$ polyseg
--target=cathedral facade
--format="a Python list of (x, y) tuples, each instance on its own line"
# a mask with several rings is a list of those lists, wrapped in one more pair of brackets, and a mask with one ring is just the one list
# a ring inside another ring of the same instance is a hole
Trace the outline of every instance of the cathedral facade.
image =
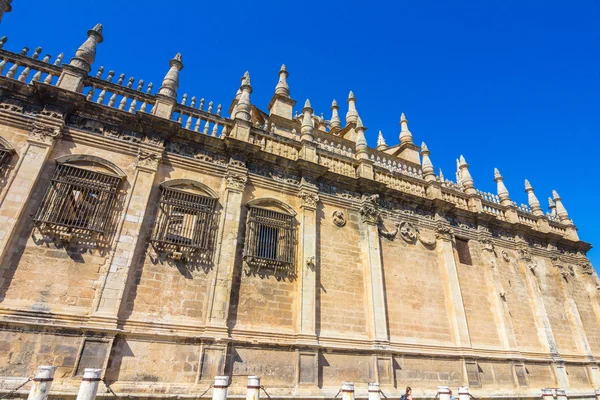
[(247, 72), (229, 108), (178, 92), (183, 63), (180, 54), (172, 59), (159, 88), (93, 65), (104, 36), (98, 24), (67, 64), (62, 54), (54, 58), (37, 50), (6, 51), (6, 38), (0, 39), (0, 154), (0, 389), (3, 393), (20, 384), (42, 364), (56, 367), (50, 397), (74, 398), (85, 367), (103, 370), (99, 396), (112, 396), (109, 391), (134, 397), (198, 397), (219, 374), (231, 377), (230, 394), (244, 394), (247, 376), (256, 374), (271, 397), (333, 397), (345, 380), (355, 382), (358, 397), (366, 396), (367, 382), (379, 382), (385, 395), (397, 395), (408, 385), (415, 387), (415, 397), (434, 396), (438, 386), (468, 386), (475, 397), (539, 397), (541, 388), (563, 388), (573, 397), (591, 398), (600, 383), (600, 308), (598, 278), (585, 254), (592, 246), (580, 240), (560, 196), (555, 192), (545, 213), (530, 184), (525, 182), (529, 205), (514, 204), (499, 171), (494, 171), (497, 194), (478, 191), (463, 156), (457, 160), (456, 183), (436, 173), (426, 145), (417, 146), (402, 114), (399, 145), (388, 146), (380, 134), (376, 148), (369, 147), (353, 93), (348, 96), (345, 119), (334, 100), (329, 120), (314, 114), (308, 99), (296, 116), (284, 65), (266, 112), (251, 103), (251, 79)]

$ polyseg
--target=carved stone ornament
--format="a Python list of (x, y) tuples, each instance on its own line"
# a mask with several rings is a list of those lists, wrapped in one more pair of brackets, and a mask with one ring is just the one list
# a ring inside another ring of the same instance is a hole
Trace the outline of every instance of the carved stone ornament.
[(332, 216), (332, 220), (335, 225), (339, 227), (342, 227), (346, 225), (346, 220), (345, 216), (343, 212), (339, 210), (337, 210), (333, 212)]
[(381, 236), (389, 240), (394, 240), (396, 237), (400, 229), (400, 224), (396, 224), (396, 226), (395, 230), (391, 231), (386, 229), (381, 222), (378, 229)]
[(495, 248), (493, 242), (490, 238), (483, 238), (479, 240), (482, 245), (482, 250), (485, 251), (493, 253), (495, 253)]
[(413, 224), (409, 222), (404, 221), (399, 224), (399, 231), (402, 238), (408, 243), (415, 243), (418, 238), (418, 230)]
[(246, 174), (228, 171), (226, 177), (226, 184), (229, 189), (239, 190), (243, 190), (245, 187), (247, 179), (247, 175)]
[(316, 256), (309, 256), (306, 261), (306, 265), (312, 270), (314, 270), (316, 264), (315, 257)]
[(586, 260), (581, 263), (580, 262), (580, 267), (581, 273), (588, 275), (593, 275), (593, 268), (591, 262), (588, 260)]
[(435, 235), (437, 239), (450, 240), (452, 240), (454, 233), (453, 229), (449, 226), (444, 224), (438, 224), (438, 225), (435, 230)]
[(508, 263), (511, 261), (509, 254), (504, 250), (502, 250), (501, 254), (504, 261)]
[(35, 122), (29, 135), (29, 140), (33, 140), (44, 143), (49, 144), (56, 140), (60, 138), (61, 134), (61, 130), (58, 128), (40, 123), (39, 122)]
[(141, 149), (138, 151), (138, 155), (137, 168), (146, 168), (156, 170), (161, 158), (159, 154), (142, 150)]
[(378, 207), (378, 201), (379, 197), (377, 194), (371, 195), (367, 194), (363, 194), (362, 199), (362, 204), (359, 212), (362, 218), (362, 222), (374, 224), (377, 224), (379, 220), (380, 214)]
[(317, 193), (306, 190), (301, 190), (299, 194), (299, 196), (302, 200), (302, 206), (307, 207), (316, 208), (319, 200), (319, 197)]
[(237, 156), (231, 156), (229, 160), (229, 165), (233, 167), (244, 168), (246, 168), (246, 162), (241, 157)]

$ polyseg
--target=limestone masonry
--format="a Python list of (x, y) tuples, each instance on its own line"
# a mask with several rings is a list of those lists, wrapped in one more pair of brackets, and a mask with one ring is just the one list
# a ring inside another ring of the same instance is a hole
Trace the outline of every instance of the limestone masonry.
[[(355, 382), (356, 396), (366, 398), (368, 382), (379, 383), (384, 394), (397, 396), (410, 384), (416, 397), (435, 396), (439, 386), (468, 386), (474, 397), (540, 397), (542, 388), (561, 388), (572, 398), (592, 398), (600, 383), (600, 321), (599, 280), (585, 254), (592, 246), (580, 240), (559, 194), (554, 191), (546, 214), (528, 181), (524, 181), (529, 205), (514, 204), (498, 170), (494, 173), (497, 195), (477, 190), (464, 157), (457, 159), (456, 183), (435, 172), (427, 145), (416, 146), (405, 115), (400, 118), (400, 144), (389, 147), (380, 133), (376, 148), (368, 147), (354, 94), (348, 95), (345, 118), (334, 100), (329, 120), (315, 115), (308, 100), (296, 116), (284, 65), (266, 112), (252, 104), (250, 75), (246, 72), (230, 107), (177, 92), (184, 63), (179, 53), (170, 62), (162, 83), (156, 87), (93, 65), (103, 39), (101, 25), (96, 25), (68, 63), (37, 48), (16, 53), (0, 48), (0, 395), (20, 386), (42, 366), (53, 366), (54, 379), (49, 397), (74, 400), (78, 392), (103, 397), (199, 397), (219, 375), (231, 377), (228, 396), (244, 396), (248, 379), (256, 376), (272, 398), (334, 398), (344, 381)], [(49, 381), (37, 379), (34, 391), (47, 391)], [(16, 393), (25, 396), (33, 383), (27, 383)]]

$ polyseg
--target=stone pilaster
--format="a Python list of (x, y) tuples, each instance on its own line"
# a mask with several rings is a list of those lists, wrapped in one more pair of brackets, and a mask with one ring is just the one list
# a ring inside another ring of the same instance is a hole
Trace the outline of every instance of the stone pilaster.
[(368, 313), (371, 323), (371, 337), (377, 344), (389, 344), (389, 339), (387, 329), (387, 315), (385, 303), (385, 290), (383, 280), (383, 274), (378, 226), (380, 215), (377, 202), (379, 195), (363, 195), (362, 204), (360, 210), (361, 223), (360, 224), (360, 246), (365, 266), (365, 276), (367, 284), (367, 303), (369, 308)]
[(543, 345), (547, 345), (547, 348), (554, 361), (554, 368), (559, 386), (568, 387), (568, 381), (564, 365), (558, 351), (550, 323), (542, 297), (540, 292), (539, 283), (535, 274), (537, 267), (536, 263), (532, 256), (527, 244), (521, 243), (519, 246), (519, 267), (524, 278), (530, 298), (532, 302), (536, 325), (540, 341)]
[(0, 259), (3, 263), (7, 257), (7, 252), (25, 208), (47, 160), (55, 144), (60, 138), (64, 124), (62, 120), (40, 117), (34, 122), (28, 135), (27, 142), (13, 173), (13, 178), (9, 183), (5, 194), (0, 203)]
[(211, 287), (212, 291), (209, 298), (209, 309), (207, 313), (207, 329), (216, 331), (226, 335), (227, 324), (233, 275), (239, 238), (241, 233), (240, 228), (241, 221), (243, 192), (246, 185), (248, 172), (245, 162), (241, 157), (236, 156), (230, 158), (224, 182), (222, 203), (223, 207), (218, 236), (218, 246), (215, 261), (216, 267)]
[(101, 287), (94, 301), (94, 310), (91, 318), (94, 322), (112, 325), (116, 323), (120, 307), (124, 297), (130, 273), (134, 255), (138, 242), (144, 216), (146, 212), (151, 192), (153, 187), (157, 169), (161, 159), (161, 152), (141, 149), (138, 154), (134, 178), (131, 183), (130, 192), (125, 205), (125, 211), (118, 234), (114, 250), (111, 255), (109, 268)]
[(317, 261), (316, 256), (317, 230), (317, 219), (316, 215), (319, 199), (317, 186), (312, 178), (307, 177), (303, 177), (300, 187), (299, 196), (301, 199), (300, 232), (299, 236), (301, 253), (300, 262), (299, 282), (301, 288), (299, 310), (299, 323), (300, 339), (304, 341), (316, 342), (316, 314), (316, 275)]
[[(598, 324), (600, 324), (600, 299), (598, 287), (598, 278), (589, 260), (583, 255), (576, 268), (576, 279), (580, 279), (589, 297), (594, 316)], [(600, 387), (600, 370), (596, 364), (590, 366), (590, 377), (595, 388), (596, 387)]]
[(452, 335), (457, 347), (467, 348), (471, 347), (470, 336), (464, 306), (454, 253), (454, 235), (452, 229), (448, 226), (444, 224), (440, 224), (436, 230), (437, 243), (436, 247), (438, 254), (439, 263), (441, 274), (444, 284), (446, 303), (450, 321), (453, 330)]

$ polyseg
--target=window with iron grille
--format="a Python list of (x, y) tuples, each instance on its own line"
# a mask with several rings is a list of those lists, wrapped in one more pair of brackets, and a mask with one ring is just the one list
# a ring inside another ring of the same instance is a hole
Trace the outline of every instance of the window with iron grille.
[(11, 155), (11, 151), (5, 148), (0, 145), (0, 169), (1, 169), (9, 162)]
[(117, 176), (85, 169), (65, 164), (59, 164), (56, 168), (49, 187), (34, 219), (37, 224), (46, 228), (51, 228), (70, 233), (92, 235), (106, 235), (110, 222), (121, 178)]
[(245, 251), (244, 255), (246, 261), (250, 266), (260, 268), (264, 267), (274, 269), (275, 271), (284, 270), (288, 270), (293, 266), (294, 250), (294, 237), (293, 216), (288, 214), (258, 207), (251, 206), (248, 211)]
[(211, 246), (212, 224), (215, 213), (216, 199), (211, 197), (205, 196), (174, 188), (161, 186), (161, 196), (157, 218), (151, 240), (155, 248), (160, 251), (180, 252), (190, 254), (200, 250), (208, 250)]

